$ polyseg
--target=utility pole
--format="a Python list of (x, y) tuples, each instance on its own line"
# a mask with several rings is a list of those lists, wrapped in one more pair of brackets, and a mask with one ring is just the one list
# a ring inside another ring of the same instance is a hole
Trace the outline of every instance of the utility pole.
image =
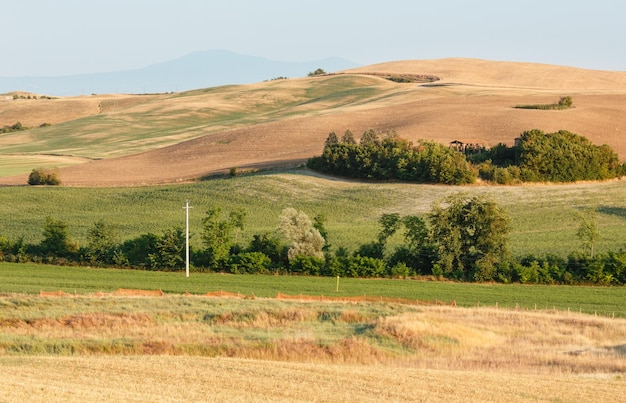
[(189, 277), (189, 262), (190, 258), (189, 247), (189, 209), (194, 207), (189, 207), (189, 200), (186, 200), (186, 206), (182, 208), (186, 210), (186, 269), (185, 274), (186, 272), (186, 277)]

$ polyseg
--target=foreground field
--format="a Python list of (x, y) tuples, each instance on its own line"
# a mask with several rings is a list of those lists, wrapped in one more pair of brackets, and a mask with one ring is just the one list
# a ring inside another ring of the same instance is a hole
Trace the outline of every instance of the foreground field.
[(235, 402), (265, 401), (270, 402), (302, 402), (306, 401), (329, 402), (432, 401), (451, 402), (553, 401), (566, 402), (620, 402), (626, 392), (626, 383), (621, 376), (573, 375), (569, 374), (531, 375), (482, 371), (460, 371), (407, 368), (388, 366), (366, 366), (276, 362), (230, 358), (212, 358), (155, 356), (107, 357), (14, 357), (0, 359), (0, 396), (7, 401), (58, 402), (76, 401), (89, 402), (115, 401), (140, 402), (224, 401)]
[(0, 371), (0, 397), (7, 400), (52, 401), (180, 401), (184, 400), (273, 401), (514, 401), (526, 400), (591, 401), (620, 401), (626, 391), (625, 319), (604, 318), (569, 312), (542, 312), (488, 308), (470, 308), (379, 303), (349, 303), (290, 301), (189, 296), (143, 297), (82, 296), (78, 297), (41, 297), (9, 295), (0, 297)]

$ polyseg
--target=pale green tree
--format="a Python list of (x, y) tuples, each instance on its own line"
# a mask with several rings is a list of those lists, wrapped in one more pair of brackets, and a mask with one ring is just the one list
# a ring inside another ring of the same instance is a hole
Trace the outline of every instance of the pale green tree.
[(589, 255), (593, 260), (595, 247), (600, 237), (597, 222), (596, 210), (592, 208), (587, 208), (582, 212), (577, 214), (577, 218), (579, 225), (577, 232), (577, 236), (582, 243), (584, 248), (589, 251)]
[(323, 259), (324, 257), (323, 248), (325, 244), (324, 239), (319, 230), (315, 228), (313, 223), (309, 217), (303, 212), (292, 208), (287, 208), (282, 211), (280, 217), (279, 232), (285, 236), (290, 242), (288, 253), (289, 260), (292, 261), (299, 256), (308, 256)]

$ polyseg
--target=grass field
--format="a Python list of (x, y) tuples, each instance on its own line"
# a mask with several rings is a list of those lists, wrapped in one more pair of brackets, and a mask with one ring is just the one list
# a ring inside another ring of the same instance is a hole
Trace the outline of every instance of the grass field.
[(41, 265), (0, 263), (0, 293), (16, 293), (37, 294), (43, 291), (54, 291), (61, 290), (67, 293), (80, 295), (128, 289), (161, 290), (166, 293), (179, 294), (189, 293), (198, 295), (218, 291), (274, 299), (279, 293), (296, 296), (357, 297), (361, 296), (405, 299), (411, 301), (453, 303), (465, 307), (487, 306), (533, 310), (554, 310), (581, 312), (596, 315), (626, 318), (626, 287), (593, 287), (478, 284), (406, 280), (340, 278), (337, 292), (337, 278), (286, 276), (237, 275), (194, 273), (187, 279), (183, 273), (170, 273), (128, 270), (63, 267)]
[[(280, 212), (287, 207), (294, 207), (312, 216), (325, 214), (332, 247), (344, 246), (352, 250), (361, 244), (373, 241), (379, 228), (376, 220), (384, 213), (417, 214), (425, 217), (434, 201), (454, 192), (483, 195), (493, 199), (508, 212), (512, 220), (509, 247), (515, 255), (555, 253), (564, 256), (580, 247), (576, 232), (578, 225), (575, 215), (585, 207), (597, 208), (600, 237), (597, 251), (617, 250), (626, 246), (626, 233), (623, 229), (626, 222), (626, 181), (566, 185), (500, 186), (477, 186), (461, 187), (400, 184), (359, 183), (316, 177), (306, 169), (241, 176), (188, 184), (129, 188), (86, 188), (8, 187), (0, 189), (0, 235), (14, 240), (22, 236), (26, 242), (36, 243), (41, 239), (42, 227), (47, 215), (66, 222), (73, 237), (81, 244), (85, 244), (87, 231), (99, 220), (118, 225), (121, 240), (152, 232), (157, 234), (171, 227), (184, 225), (184, 203), (188, 198), (192, 207), (190, 218), (191, 243), (195, 247), (201, 248), (201, 221), (210, 205), (219, 205), (225, 212), (240, 208), (247, 212), (245, 227), (239, 241), (246, 245), (254, 235), (277, 229)], [(402, 241), (399, 235), (391, 243)]]

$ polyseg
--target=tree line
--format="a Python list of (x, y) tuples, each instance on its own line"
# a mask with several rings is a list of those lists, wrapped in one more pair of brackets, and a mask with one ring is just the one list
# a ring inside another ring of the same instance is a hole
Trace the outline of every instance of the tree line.
[[(430, 276), (465, 281), (519, 283), (626, 285), (626, 250), (595, 254), (594, 249), (599, 237), (593, 209), (579, 216), (580, 226), (577, 233), (583, 247), (566, 258), (551, 255), (514, 257), (508, 252), (507, 237), (510, 227), (510, 219), (504, 210), (490, 199), (458, 193), (446, 197), (434, 203), (430, 212), (424, 217), (394, 213), (381, 214), (378, 221), (379, 230), (375, 238), (352, 251), (332, 244), (332, 235), (328, 233), (324, 216), (319, 214), (312, 219), (304, 212), (289, 208), (282, 210), (275, 230), (253, 235), (247, 242), (241, 239), (241, 231), (245, 226), (246, 213), (241, 210), (226, 212), (214, 205), (205, 212), (200, 233), (203, 247), (190, 250), (192, 270), (199, 272), (223, 272), (237, 274), (285, 274), (352, 277), (386, 277), (403, 278), (417, 276)], [(160, 234), (147, 233), (121, 242), (116, 225), (98, 221), (88, 231), (86, 245), (80, 246), (72, 238), (66, 223), (48, 216), (43, 224), (42, 239), (38, 244), (25, 244), (23, 240), (11, 241), (0, 235), (0, 261), (26, 262), (175, 271), (185, 267), (185, 233), (181, 227), (173, 227)], [(394, 248), (390, 247), (390, 238), (395, 236)]]
[(585, 137), (563, 130), (550, 134), (536, 129), (522, 133), (515, 146), (510, 147), (500, 143), (492, 148), (464, 153), (438, 143), (421, 140), (416, 144), (401, 138), (394, 132), (381, 135), (372, 130), (365, 131), (358, 142), (348, 129), (340, 139), (335, 132), (331, 132), (326, 140), (322, 155), (309, 159), (307, 166), (311, 169), (328, 174), (361, 179), (386, 180), (401, 180), (410, 182), (458, 185), (473, 183), (479, 178), (501, 184), (511, 184), (525, 182), (570, 182), (584, 180), (605, 180), (626, 175), (626, 163), (621, 163), (616, 152), (608, 145), (596, 146)]

